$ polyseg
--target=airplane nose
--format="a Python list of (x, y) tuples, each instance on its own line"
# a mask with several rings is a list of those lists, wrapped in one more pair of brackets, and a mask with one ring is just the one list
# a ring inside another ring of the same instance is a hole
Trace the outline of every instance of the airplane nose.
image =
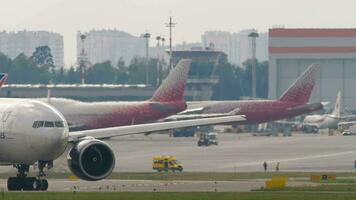
[(45, 133), (43, 134), (47, 134), (47, 148), (51, 150), (47, 152), (48, 159), (54, 159), (60, 156), (65, 150), (67, 146), (68, 142), (68, 131), (66, 128), (62, 128), (58, 129), (55, 128), (55, 130), (49, 130)]
[[(8, 118), (7, 135), (10, 138), (21, 134), (22, 138), (23, 144), (15, 147), (21, 150), (16, 151), (19, 152), (25, 151), (29, 154), (20, 154), (23, 163), (32, 163), (39, 160), (49, 161), (57, 159), (66, 149), (68, 141), (68, 126), (63, 116), (53, 107), (45, 103), (34, 100), (32, 101), (27, 100), (25, 101), (19, 101), (19, 103), (14, 105), (16, 109), (13, 109)], [(64, 122), (62, 124), (58, 122)]]
[(66, 133), (64, 129), (65, 128), (63, 128), (53, 131), (52, 136), (53, 142), (56, 143), (60, 143), (64, 140), (66, 139)]
[[(43, 147), (48, 150), (45, 156), (48, 160), (53, 160), (60, 156), (65, 150), (67, 146), (68, 142), (69, 132), (67, 123), (65, 119), (60, 112), (51, 106), (47, 104), (42, 104), (46, 109), (43, 110), (46, 112), (42, 112), (42, 116), (38, 117), (42, 120), (46, 120), (44, 122), (44, 126), (37, 129), (41, 132), (41, 136), (45, 141)], [(45, 126), (47, 121), (51, 125)]]

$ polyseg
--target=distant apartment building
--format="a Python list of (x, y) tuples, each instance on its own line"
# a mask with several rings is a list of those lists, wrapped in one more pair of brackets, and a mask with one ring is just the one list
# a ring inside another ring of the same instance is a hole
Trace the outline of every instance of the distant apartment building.
[(77, 32), (77, 51), (78, 59), (81, 54), (83, 47), (83, 43), (80, 37), (83, 34), (87, 36), (84, 42), (84, 48), (88, 61), (92, 64), (98, 63), (100, 62), (111, 61), (113, 65), (117, 64), (121, 57), (127, 64), (131, 61), (133, 57), (138, 56), (145, 56), (146, 46), (146, 42), (145, 38), (141, 37), (134, 36), (128, 33), (122, 31), (116, 30), (93, 30), (85, 33)]
[(54, 65), (58, 68), (63, 67), (64, 65), (63, 37), (60, 34), (51, 32), (43, 31), (28, 31), (24, 31), (14, 32), (0, 32), (0, 52), (1, 52), (13, 59), (20, 54), (23, 53), (27, 56), (30, 57), (35, 50), (39, 46), (50, 46), (52, 57), (53, 55)]
[[(244, 30), (237, 33), (233, 33), (222, 31), (209, 31), (205, 32), (202, 36), (202, 43), (204, 47), (212, 47), (217, 50), (222, 51), (228, 55), (228, 59), (231, 63), (240, 65), (241, 66), (243, 62), (251, 58), (252, 58), (252, 45), (251, 38), (247, 37), (252, 30)], [(258, 60), (263, 61), (268, 60), (268, 33), (259, 33), (259, 36), (256, 41), (256, 56)]]

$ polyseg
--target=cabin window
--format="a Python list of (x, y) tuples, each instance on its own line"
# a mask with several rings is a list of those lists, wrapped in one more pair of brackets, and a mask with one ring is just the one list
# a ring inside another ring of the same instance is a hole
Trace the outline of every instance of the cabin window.
[(54, 122), (50, 121), (45, 121), (44, 123), (44, 127), (54, 127)]
[(55, 123), (55, 127), (64, 127), (64, 125), (63, 121), (56, 121)]
[(44, 125), (44, 121), (38, 121), (37, 128), (45, 126)]
[(64, 127), (64, 122), (62, 121), (54, 121), (56, 122), (50, 121), (35, 121), (32, 126), (34, 128), (46, 127), (50, 128), (55, 127), (60, 127), (58, 128)]
[(34, 122), (32, 127), (35, 128), (39, 127), (38, 126), (38, 121), (36, 121)]
[(43, 121), (35, 121), (32, 126), (34, 128), (36, 128), (43, 127), (44, 123)]

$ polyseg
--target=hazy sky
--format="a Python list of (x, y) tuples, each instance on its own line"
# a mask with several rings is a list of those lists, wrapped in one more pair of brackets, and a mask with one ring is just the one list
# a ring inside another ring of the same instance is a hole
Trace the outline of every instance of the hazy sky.
[(242, 29), (256, 28), (260, 31), (266, 31), (274, 25), (285, 25), (285, 27), (310, 27), (314, 28), (337, 27), (356, 27), (356, 20), (355, 16), (356, 1), (348, 0), (273, 0), (155, 0), (0, 0), (0, 30), (14, 31), (21, 30), (46, 30), (61, 33), (64, 37), (65, 61), (68, 66), (76, 61), (76, 31), (87, 31), (91, 29), (114, 28), (126, 31), (138, 36), (147, 30), (153, 34), (158, 34), (168, 36), (168, 30), (164, 24), (171, 14), (178, 24), (174, 30), (174, 42), (198, 42), (202, 33), (207, 30), (238, 31)]

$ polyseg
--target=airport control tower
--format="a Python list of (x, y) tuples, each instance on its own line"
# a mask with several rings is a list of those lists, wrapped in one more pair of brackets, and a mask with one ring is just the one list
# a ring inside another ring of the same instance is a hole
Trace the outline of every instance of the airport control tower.
[(173, 66), (175, 66), (177, 62), (181, 59), (192, 59), (192, 62), (186, 88), (188, 90), (194, 91), (193, 99), (191, 100), (197, 101), (210, 100), (212, 96), (213, 92), (213, 86), (219, 82), (219, 78), (215, 74), (216, 67), (218, 66), (219, 58), (221, 56), (226, 56), (225, 52), (213, 50), (209, 48), (205, 49), (200, 47), (198, 48), (193, 48), (189, 50), (174, 50), (172, 53), (172, 58)]

